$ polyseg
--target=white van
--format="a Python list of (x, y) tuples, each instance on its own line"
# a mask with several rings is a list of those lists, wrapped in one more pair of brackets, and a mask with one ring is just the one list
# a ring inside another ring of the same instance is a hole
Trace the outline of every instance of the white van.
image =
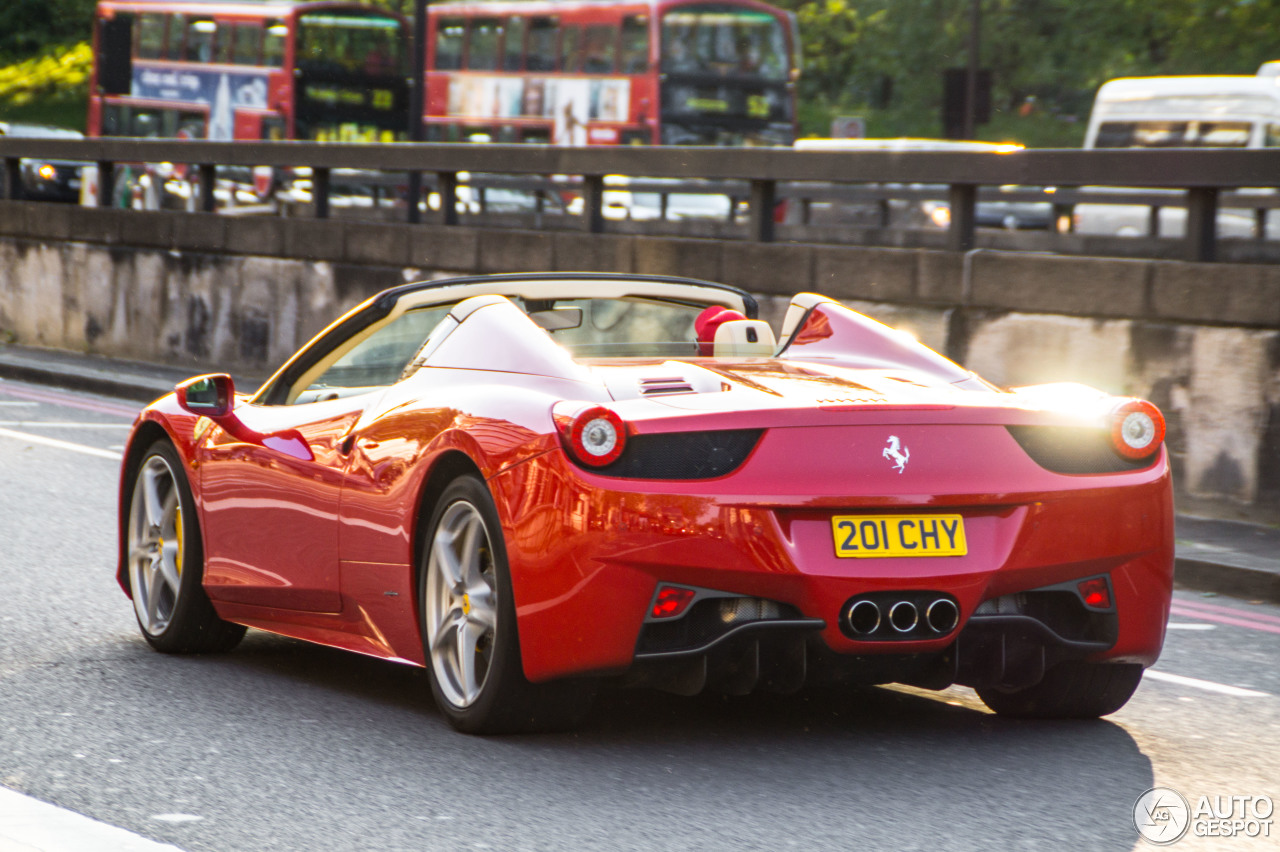
[[(1256, 76), (1239, 75), (1126, 78), (1108, 81), (1098, 91), (1084, 142), (1085, 149), (1150, 148), (1255, 148), (1280, 146), (1280, 70), (1274, 63), (1266, 63)], [(1075, 228), (1078, 233), (1129, 236), (1147, 235), (1150, 224), (1149, 206), (1084, 204), (1075, 208)], [(1252, 236), (1255, 222), (1253, 211), (1239, 208), (1219, 211), (1218, 236)], [(1186, 210), (1181, 207), (1160, 207), (1159, 236), (1180, 236), (1185, 230)], [(1170, 190), (1170, 204), (1182, 204), (1182, 193)]]

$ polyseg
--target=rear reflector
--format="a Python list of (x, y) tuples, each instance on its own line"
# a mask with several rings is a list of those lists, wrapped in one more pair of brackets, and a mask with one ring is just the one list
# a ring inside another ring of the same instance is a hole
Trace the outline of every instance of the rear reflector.
[(654, 619), (661, 619), (674, 618), (683, 614), (696, 595), (696, 591), (692, 589), (673, 586), (661, 586), (656, 594), (650, 615)]
[(1078, 583), (1077, 588), (1086, 606), (1096, 609), (1110, 609), (1112, 604), (1110, 589), (1106, 577), (1095, 577)]

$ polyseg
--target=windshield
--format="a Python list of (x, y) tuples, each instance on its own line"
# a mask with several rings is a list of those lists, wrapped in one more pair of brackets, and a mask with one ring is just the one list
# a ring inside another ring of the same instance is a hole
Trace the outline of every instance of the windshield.
[(376, 15), (343, 15), (331, 13), (301, 15), (297, 33), (297, 72), (295, 134), (298, 139), (328, 142), (390, 142), (405, 138), (407, 131), (403, 115), (408, 103), (407, 81), (404, 75), (403, 27), (398, 19)]
[(1095, 148), (1159, 148), (1168, 147), (1243, 148), (1249, 145), (1251, 126), (1250, 122), (1232, 121), (1133, 121), (1129, 122), (1104, 122), (1099, 128), (1095, 143)]
[(304, 14), (299, 19), (296, 56), (298, 68), (308, 71), (327, 71), (374, 76), (398, 75), (403, 73), (402, 24), (394, 18), (375, 16), (347, 16), (332, 14)]
[(554, 311), (574, 318), (578, 324), (567, 328), (549, 329), (552, 338), (575, 357), (589, 358), (612, 357), (667, 357), (696, 355), (698, 351), (693, 323), (705, 306), (635, 298), (555, 300), (554, 307), (525, 301), (523, 308), (533, 315), (535, 322), (540, 322), (539, 312)]
[(708, 5), (678, 8), (665, 14), (662, 21), (661, 63), (663, 72), (741, 75), (773, 80), (785, 80), (789, 70), (785, 33), (780, 19), (766, 12)]

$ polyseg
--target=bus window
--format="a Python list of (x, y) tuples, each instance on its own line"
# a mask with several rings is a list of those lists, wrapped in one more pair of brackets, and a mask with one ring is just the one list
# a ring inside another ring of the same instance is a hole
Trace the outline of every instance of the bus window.
[(582, 47), (582, 29), (578, 26), (566, 26), (561, 32), (560, 70), (569, 73), (576, 73), (581, 70), (583, 54)]
[(261, 123), (261, 139), (269, 141), (280, 141), (285, 139), (285, 124), (283, 118), (277, 115), (272, 115), (268, 116), (264, 116)]
[(103, 106), (101, 124), (101, 136), (117, 136), (122, 135), (125, 122), (127, 122), (127, 108), (109, 104)]
[(610, 73), (614, 72), (618, 37), (618, 28), (611, 25), (594, 25), (586, 27), (583, 71), (589, 73)]
[(462, 51), (466, 29), (465, 20), (457, 18), (441, 19), (438, 24), (435, 51), (435, 68), (439, 70), (459, 70), (462, 66)]
[(187, 29), (183, 59), (187, 61), (206, 63), (212, 61), (213, 51), (213, 41), (216, 30), (215, 21), (204, 19), (190, 21)]
[(296, 46), (298, 64), (308, 66), (310, 70), (360, 72), (371, 75), (399, 74), (401, 61), (399, 22), (395, 19), (380, 16), (347, 14), (305, 14), (299, 18)]
[(506, 19), (505, 28), (503, 71), (519, 71), (522, 67), (524, 44), (525, 19), (520, 17), (510, 17)]
[(648, 20), (648, 16), (631, 16), (624, 19), (622, 26), (621, 72), (629, 74), (637, 74), (647, 72), (649, 64), (649, 52), (650, 46)]
[(166, 18), (157, 14), (143, 14), (139, 16), (137, 43), (137, 57), (144, 59), (159, 59), (163, 52)]
[(727, 11), (714, 7), (687, 6), (668, 12), (662, 22), (662, 65), (664, 71), (710, 71), (746, 74), (780, 81), (786, 78), (788, 69), (785, 35), (780, 21), (771, 15), (746, 9)]
[(272, 67), (282, 67), (284, 63), (285, 45), (285, 39), (288, 34), (288, 29), (286, 25), (280, 22), (268, 22), (263, 43), (262, 65)]
[(216, 27), (216, 47), (214, 57), (215, 62), (221, 64), (230, 64), (233, 60), (233, 24), (224, 21), (218, 23)]
[(174, 113), (176, 120), (176, 129), (173, 134), (176, 137), (184, 139), (202, 139), (206, 137), (205, 123), (205, 114), (198, 113)]
[(169, 15), (167, 32), (166, 47), (164, 53), (164, 58), (174, 60), (181, 60), (184, 33), (186, 24), (184, 15), (180, 14)]
[(557, 21), (553, 18), (533, 18), (530, 22), (526, 63), (526, 71), (554, 71), (556, 67), (556, 53)]
[(262, 33), (260, 25), (248, 23), (237, 23), (234, 28), (232, 57), (235, 64), (246, 65), (258, 65)]
[(160, 135), (160, 114), (158, 110), (144, 109), (134, 109), (129, 125), (129, 135), (134, 137), (153, 138)]
[(1265, 147), (1280, 147), (1280, 125), (1276, 124), (1268, 124), (1266, 131), (1264, 143)]
[(496, 70), (498, 66), (498, 52), (502, 29), (498, 19), (478, 18), (472, 20), (469, 32), (467, 56), (467, 67), (471, 70)]

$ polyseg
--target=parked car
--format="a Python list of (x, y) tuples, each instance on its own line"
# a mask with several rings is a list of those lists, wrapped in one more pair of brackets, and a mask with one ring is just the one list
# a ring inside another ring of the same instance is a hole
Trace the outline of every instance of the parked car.
[[(19, 183), (15, 195), (18, 199), (54, 201), (76, 203), (80, 200), (81, 173), (84, 163), (64, 160), (37, 158), (23, 158), (20, 162)], [(76, 131), (44, 125), (9, 122), (0, 122), (0, 136), (38, 138), (60, 138), (81, 139), (84, 135)], [(0, 184), (6, 177), (0, 173)]]
[(523, 274), (415, 283), (382, 292), (333, 322), (253, 394), (239, 395), (225, 373), (195, 377), (142, 411), (128, 441), (121, 475), (118, 582), (131, 598), (143, 636), (157, 650), (173, 653), (229, 651), (249, 626), (427, 669), (436, 704), (451, 724), (469, 733), (543, 729), (577, 722), (599, 684), (655, 687), (679, 693), (797, 690), (811, 672), (869, 683), (968, 684), (1000, 715), (1096, 717), (1121, 708), (1161, 650), (1172, 590), (1173, 516), (1163, 417), (1152, 404), (1068, 384), (1001, 390), (903, 334), (819, 294), (796, 295), (776, 336), (748, 293), (729, 286), (681, 278), (593, 274)]

